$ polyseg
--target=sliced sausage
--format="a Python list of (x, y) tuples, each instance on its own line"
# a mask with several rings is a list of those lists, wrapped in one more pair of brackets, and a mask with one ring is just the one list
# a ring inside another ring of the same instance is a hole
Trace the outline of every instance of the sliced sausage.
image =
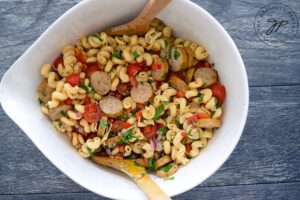
[(171, 176), (176, 173), (179, 167), (178, 166), (176, 163), (172, 163), (167, 165), (171, 165), (171, 168), (167, 169), (165, 167), (161, 167), (157, 172), (156, 170), (156, 175), (161, 178), (163, 178)]
[(206, 67), (202, 67), (204, 68), (199, 68), (195, 71), (194, 76), (195, 80), (199, 78), (201, 79), (203, 83), (203, 87), (209, 87), (213, 85), (217, 82), (218, 78), (216, 71), (214, 69)]
[(192, 81), (194, 75), (195, 69), (196, 68), (191, 68), (187, 70), (185, 76), (185, 80), (188, 84), (189, 83)]
[(115, 118), (116, 117), (122, 114), (123, 110), (123, 106), (121, 100), (118, 99), (118, 98), (111, 96), (107, 96), (101, 99), (99, 104), (102, 111), (109, 117)]
[(208, 118), (206, 119), (199, 119), (197, 122), (197, 126), (198, 124), (199, 128), (219, 128), (221, 125), (221, 120), (217, 119), (214, 119)]
[(185, 81), (184, 81), (177, 76), (178, 75), (172, 74), (171, 74), (169, 78), (169, 82), (172, 87), (183, 92), (187, 92), (185, 91), (188, 90), (188, 86)]
[(51, 110), (49, 110), (49, 116), (52, 121), (58, 120), (59, 119), (67, 113), (67, 111), (71, 109), (71, 106), (69, 105), (64, 105), (66, 104), (62, 105), (61, 105)]
[(151, 85), (147, 82), (140, 82), (142, 83), (137, 83), (139, 84), (135, 87), (132, 87), (131, 92), (131, 96), (132, 98), (135, 102), (143, 104), (149, 101), (153, 95), (153, 93)]
[(186, 69), (188, 65), (188, 55), (185, 48), (183, 47), (169, 47), (168, 52), (168, 58), (170, 66), (170, 70), (174, 72), (177, 72)]
[(172, 161), (171, 157), (168, 155), (166, 155), (162, 157), (155, 161), (155, 164), (154, 162), (155, 169), (157, 169), (167, 164)]
[(127, 97), (128, 95), (129, 97), (131, 88), (132, 87), (130, 82), (126, 82), (128, 83), (119, 83), (117, 87), (117, 89), (118, 93), (122, 95)]
[(43, 79), (40, 83), (37, 90), (38, 91), (39, 99), (45, 103), (46, 103), (51, 100), (52, 93), (55, 89), (54, 88), (50, 88), (48, 85), (47, 79)]
[(93, 73), (92, 73), (90, 78), (92, 87), (93, 87), (97, 94), (101, 95), (105, 95), (106, 94), (110, 91), (111, 87), (111, 81), (110, 76), (105, 72), (101, 71), (97, 71)]
[(158, 56), (154, 56), (154, 62), (152, 66), (152, 76), (155, 81), (162, 81), (166, 79), (168, 75), (169, 67), (167, 60)]

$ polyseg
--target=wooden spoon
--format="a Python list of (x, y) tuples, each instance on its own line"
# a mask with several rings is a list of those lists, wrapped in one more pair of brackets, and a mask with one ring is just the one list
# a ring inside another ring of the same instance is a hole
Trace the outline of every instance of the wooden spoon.
[(156, 184), (147, 173), (144, 167), (136, 165), (134, 160), (124, 160), (112, 158), (96, 156), (91, 157), (91, 159), (95, 162), (99, 164), (113, 168), (123, 172), (132, 178), (138, 185), (148, 197), (148, 199), (153, 200), (170, 200), (170, 199)]
[(148, 2), (141, 13), (133, 20), (123, 25), (122, 25), (108, 29), (105, 32), (109, 35), (125, 35), (123, 34), (130, 35), (144, 35), (147, 31), (150, 23), (157, 15), (171, 0), (148, 0)]

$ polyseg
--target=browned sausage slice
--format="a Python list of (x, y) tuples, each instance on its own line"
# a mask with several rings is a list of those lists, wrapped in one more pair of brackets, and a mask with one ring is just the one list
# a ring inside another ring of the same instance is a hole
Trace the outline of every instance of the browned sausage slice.
[(170, 85), (174, 88), (183, 92), (186, 92), (184, 91), (188, 90), (188, 86), (185, 81), (184, 81), (178, 77), (174, 74), (171, 74), (169, 80)]
[(169, 177), (170, 176), (176, 173), (179, 167), (178, 166), (176, 163), (171, 163), (167, 165), (170, 165), (170, 168), (168, 170), (163, 167), (162, 167), (158, 170), (156, 171), (156, 175), (161, 178)]
[(195, 71), (194, 76), (195, 80), (200, 78), (201, 79), (203, 83), (203, 87), (209, 87), (213, 85), (217, 82), (218, 78), (216, 71), (214, 69), (206, 67), (202, 67), (204, 68), (199, 68)]
[(144, 103), (148, 102), (153, 95), (153, 93), (151, 85), (147, 82), (140, 82), (142, 83), (137, 83), (139, 84), (135, 87), (132, 87), (131, 92), (131, 96), (134, 101), (138, 103), (144, 104)]
[(39, 98), (43, 103), (46, 103), (51, 100), (52, 93), (54, 90), (54, 88), (50, 88), (48, 85), (47, 79), (43, 79), (40, 83), (37, 90), (38, 90)]
[(168, 57), (171, 71), (176, 72), (186, 69), (188, 66), (188, 58), (189, 58), (185, 48), (181, 47), (169, 47), (168, 52)]
[(49, 116), (52, 121), (54, 121), (65, 115), (66, 115), (67, 111), (71, 109), (71, 106), (69, 105), (61, 105), (51, 110), (49, 110)]
[(152, 66), (152, 76), (155, 81), (162, 81), (166, 79), (168, 74), (169, 68), (169, 66), (167, 60), (158, 56), (154, 56), (154, 62)]
[(111, 87), (111, 81), (110, 76), (105, 72), (101, 71), (97, 71), (93, 73), (92, 74), (90, 78), (92, 87), (93, 87), (97, 94), (101, 95), (105, 95), (106, 94), (110, 91)]
[(155, 169), (157, 169), (167, 164), (172, 161), (172, 158), (168, 155), (166, 155), (162, 157), (155, 161), (154, 165), (155, 167)]
[(122, 114), (123, 110), (123, 106), (121, 100), (118, 99), (118, 98), (111, 96), (107, 96), (101, 99), (99, 104), (101, 109), (108, 117), (112, 117), (113, 118), (118, 116)]

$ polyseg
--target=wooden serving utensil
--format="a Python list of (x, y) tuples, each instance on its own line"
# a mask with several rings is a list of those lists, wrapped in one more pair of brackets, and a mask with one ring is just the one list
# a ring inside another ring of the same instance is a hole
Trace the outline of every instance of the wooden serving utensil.
[(147, 31), (150, 23), (165, 6), (166, 8), (167, 4), (172, 0), (148, 0), (148, 1), (142, 12), (133, 20), (123, 25), (107, 29), (105, 32), (109, 35), (138, 35), (144, 35)]
[(118, 170), (126, 174), (134, 180), (147, 196), (149, 200), (170, 200), (170, 199), (158, 186), (151, 178), (147, 173), (144, 167), (136, 164), (134, 160), (124, 160), (106, 157), (96, 156), (91, 157), (91, 159), (95, 162), (101, 165), (107, 166)]

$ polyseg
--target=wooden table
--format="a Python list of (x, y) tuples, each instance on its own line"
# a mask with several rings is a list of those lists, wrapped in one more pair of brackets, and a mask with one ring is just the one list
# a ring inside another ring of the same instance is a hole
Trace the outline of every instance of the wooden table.
[[(248, 119), (244, 132), (240, 141), (234, 152), (224, 165), (212, 176), (203, 183), (190, 191), (176, 197), (173, 199), (288, 199), (300, 199), (300, 80), (300, 31), (292, 42), (278, 47), (268, 45), (259, 40), (254, 29), (254, 22), (257, 12), (264, 6), (274, 1), (271, 0), (193, 0), (218, 19), (235, 41), (243, 57), (247, 70), (250, 87), (250, 103)], [(57, 169), (46, 159), (27, 137), (6, 115), (0, 107), (0, 199), (89, 199), (105, 199), (90, 192), (76, 184)], [(80, 0), (0, 0), (0, 74), (1, 78), (9, 67), (56, 19)], [(287, 5), (295, 11), (300, 21), (300, 0), (280, 0), (279, 2)]]

